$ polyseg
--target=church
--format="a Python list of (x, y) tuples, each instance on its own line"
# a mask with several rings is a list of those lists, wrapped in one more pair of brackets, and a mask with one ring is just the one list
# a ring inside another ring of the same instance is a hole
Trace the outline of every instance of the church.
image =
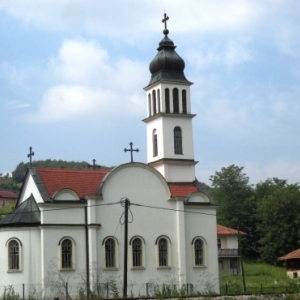
[[(145, 88), (147, 113), (143, 121), (146, 127), (147, 143), (147, 163), (134, 162), (132, 156), (136, 150), (130, 145), (131, 162), (120, 165), (110, 170), (94, 169), (57, 169), (28, 167), (15, 209), (0, 222), (0, 296), (6, 287), (12, 285), (20, 295), (38, 294), (47, 297), (57, 297), (70, 294), (74, 299), (78, 293), (100, 293), (99, 286), (103, 297), (111, 296), (112, 291), (122, 295), (124, 273), (127, 269), (127, 294), (133, 296), (146, 295), (153, 296), (154, 291), (170, 285), (174, 288), (205, 292), (219, 292), (218, 257), (216, 218), (216, 207), (207, 195), (202, 191), (195, 175), (195, 159), (194, 154), (192, 120), (196, 115), (191, 112), (191, 83), (184, 75), (185, 62), (175, 51), (176, 46), (168, 36), (167, 21), (166, 13), (163, 19), (165, 26), (163, 39), (159, 43), (158, 52), (150, 64), (151, 79)], [(123, 215), (127, 204), (127, 222)]]

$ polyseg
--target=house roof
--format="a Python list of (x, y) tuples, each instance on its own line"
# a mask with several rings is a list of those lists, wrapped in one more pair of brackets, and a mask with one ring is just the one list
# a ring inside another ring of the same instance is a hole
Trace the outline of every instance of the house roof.
[[(111, 170), (94, 170), (72, 169), (64, 169), (42, 168), (38, 168), (36, 169), (39, 179), (35, 181), (39, 181), (43, 185), (43, 189), (48, 195), (51, 199), (55, 193), (63, 189), (71, 189), (75, 191), (81, 199), (82, 198), (87, 195), (97, 195), (99, 187), (106, 174)], [(172, 197), (186, 197), (195, 192), (199, 191), (195, 183), (191, 182), (192, 183), (168, 183), (171, 193)]]
[(283, 260), (296, 259), (300, 259), (300, 249), (298, 249), (296, 250), (291, 252), (283, 256), (278, 258), (278, 260)]
[(221, 225), (217, 224), (217, 234), (220, 235), (246, 235), (246, 233), (241, 231), (237, 230)]
[(38, 206), (32, 194), (28, 199), (23, 202), (18, 206), (11, 212), (6, 215), (4, 219), (0, 221), (0, 227), (22, 226), (36, 225), (40, 224), (40, 211)]
[(172, 195), (174, 197), (186, 197), (192, 193), (200, 191), (197, 188), (194, 183), (169, 183), (169, 187)]
[(1, 190), (0, 191), (0, 198), (6, 198), (17, 199), (18, 197), (19, 196), (15, 193), (9, 190), (3, 190), (5, 189)]
[(75, 191), (81, 199), (82, 198), (87, 195), (96, 195), (101, 182), (104, 177), (110, 170), (93, 170), (71, 169), (59, 169), (41, 168), (37, 168), (38, 173), (50, 198), (58, 191), (65, 189), (71, 189)]

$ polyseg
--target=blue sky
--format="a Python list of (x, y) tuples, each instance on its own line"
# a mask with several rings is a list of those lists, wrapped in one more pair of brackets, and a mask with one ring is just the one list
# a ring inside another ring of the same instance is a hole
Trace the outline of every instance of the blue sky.
[(149, 64), (157, 52), (158, 43), (163, 37), (163, 25), (161, 21), (165, 10), (170, 18), (168, 23), (169, 35), (177, 47), (176, 51), (186, 62), (185, 75), (192, 83), (192, 112), (198, 115), (193, 121), (196, 166), (196, 175), (199, 181), (210, 183), (209, 177), (222, 168), (234, 164), (242, 166), (253, 184), (271, 177), (287, 179), (289, 183), (300, 182), (300, 4), (298, 0), (244, 0), (184, 0), (154, 0), (150, 1), (132, 0), (121, 1), (111, 0), (53, 0), (49, 1), (31, 0), (0, 0), (0, 117), (2, 124), (0, 134), (1, 146), (0, 173), (12, 172), (19, 163), (28, 161), (29, 146), (33, 146), (34, 159), (58, 159), (90, 162), (94, 159), (101, 165), (113, 166), (130, 161), (129, 154), (122, 151), (131, 142), (141, 150), (135, 157), (136, 161), (146, 162), (146, 128), (142, 121), (146, 116), (146, 97), (143, 89), (150, 80)]

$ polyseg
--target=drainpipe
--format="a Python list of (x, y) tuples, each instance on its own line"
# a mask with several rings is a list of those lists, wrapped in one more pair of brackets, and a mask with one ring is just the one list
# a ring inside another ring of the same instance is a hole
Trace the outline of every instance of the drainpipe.
[(89, 254), (89, 244), (88, 227), (88, 221), (87, 210), (87, 206), (84, 207), (85, 211), (85, 236), (86, 254), (86, 283), (87, 295), (87, 299), (89, 299), (90, 293), (90, 271)]

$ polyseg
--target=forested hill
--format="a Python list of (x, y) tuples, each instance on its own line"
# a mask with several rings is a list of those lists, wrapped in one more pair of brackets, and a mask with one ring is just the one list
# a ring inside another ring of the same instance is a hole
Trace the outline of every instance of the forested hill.
[[(16, 169), (12, 173), (12, 179), (6, 175), (0, 177), (0, 189), (8, 189), (17, 192), (20, 190), (21, 184), (23, 181), (24, 176), (28, 167), (29, 167), (29, 163), (24, 163), (22, 162), (17, 165)], [(31, 165), (35, 167), (52, 168), (85, 169), (91, 169), (91, 164), (85, 161), (79, 162), (72, 161), (54, 160), (48, 159), (46, 160), (42, 160), (34, 161)], [(110, 169), (113, 167), (101, 166), (101, 169)]]

